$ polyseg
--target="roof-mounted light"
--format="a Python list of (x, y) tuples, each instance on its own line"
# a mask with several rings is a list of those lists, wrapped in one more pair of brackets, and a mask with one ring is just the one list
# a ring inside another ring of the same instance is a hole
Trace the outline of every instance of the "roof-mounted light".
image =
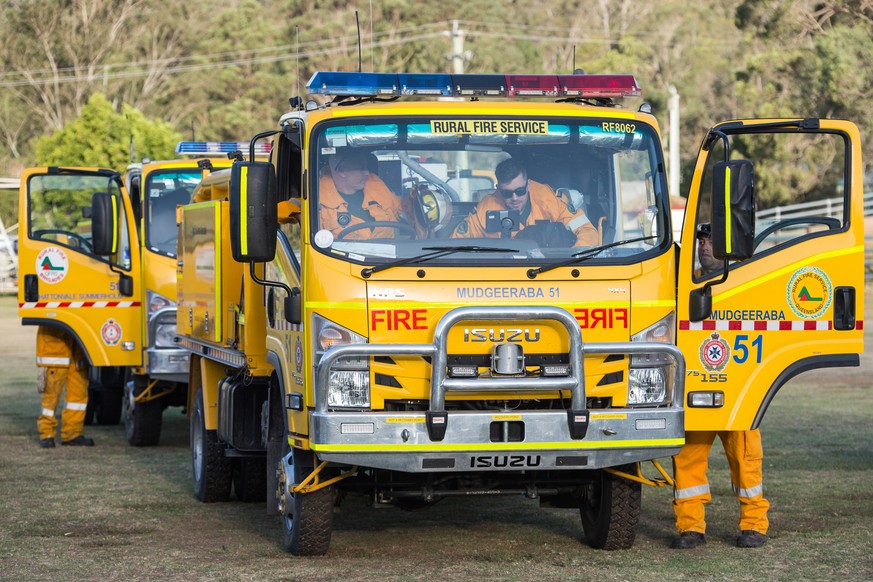
[(329, 72), (315, 72), (307, 85), (307, 91), (312, 94), (363, 96), (382, 96), (398, 94), (399, 88), (398, 75), (387, 73), (367, 73)]
[[(213, 157), (224, 156), (235, 151), (241, 151), (246, 155), (249, 151), (249, 142), (208, 142), (184, 141), (177, 144), (175, 152), (179, 155), (193, 157)], [(255, 155), (270, 155), (272, 144), (268, 142), (257, 142), (255, 148)]]
[(452, 76), (445, 74), (399, 74), (400, 93), (403, 95), (433, 95), (450, 96), (453, 94), (452, 89)]
[(418, 96), (495, 97), (557, 97), (614, 98), (640, 95), (640, 88), (633, 75), (518, 75), (472, 74), (455, 75), (439, 74), (405, 74), (338, 72), (316, 72), (307, 84), (307, 93), (340, 96), (376, 97), (381, 96)]
[(556, 96), (560, 95), (560, 84), (557, 76), (553, 75), (506, 75), (506, 82), (508, 89), (507, 96)]
[(504, 75), (487, 75), (466, 74), (464, 75), (452, 75), (455, 96), (488, 96), (493, 97), (502, 96), (506, 96), (506, 79)]
[(558, 76), (561, 87), (564, 96), (593, 97), (601, 97), (606, 98), (636, 96), (640, 96), (640, 88), (633, 75), (589, 75), (562, 75)]

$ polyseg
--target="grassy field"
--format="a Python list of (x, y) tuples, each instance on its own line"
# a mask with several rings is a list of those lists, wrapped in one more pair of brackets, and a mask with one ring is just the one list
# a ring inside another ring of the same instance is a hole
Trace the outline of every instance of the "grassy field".
[(451, 498), (424, 512), (368, 509), (362, 500), (350, 498), (336, 517), (332, 547), (327, 557), (300, 559), (282, 552), (279, 522), (265, 516), (262, 505), (235, 502), (205, 505), (194, 500), (191, 486), (187, 420), (178, 408), (167, 410), (161, 447), (137, 450), (126, 445), (122, 427), (87, 427), (86, 433), (98, 442), (95, 448), (38, 449), (35, 419), (40, 406), (34, 385), (34, 329), (20, 327), (14, 297), (0, 297), (0, 352), (5, 358), (0, 388), (0, 579), (17, 580), (469, 580), (872, 580), (873, 574), (873, 401), (871, 357), (862, 357), (862, 368), (812, 372), (794, 379), (780, 392), (764, 421), (766, 495), (772, 502), (770, 543), (756, 550), (734, 548), (738, 505), (730, 490), (728, 470), (719, 444), (714, 449), (710, 474), (714, 499), (708, 510), (708, 545), (695, 551), (679, 552), (668, 549), (674, 531), (669, 489), (644, 488), (643, 512), (634, 549), (610, 553), (592, 550), (582, 543), (578, 511), (538, 508), (535, 502), (512, 498)]

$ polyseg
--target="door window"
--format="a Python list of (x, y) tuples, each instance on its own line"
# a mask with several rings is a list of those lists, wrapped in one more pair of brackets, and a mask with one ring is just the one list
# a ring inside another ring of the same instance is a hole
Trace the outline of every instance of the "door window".
[[(849, 209), (847, 179), (848, 141), (840, 134), (824, 132), (815, 133), (761, 132), (733, 136), (729, 135), (731, 159), (748, 159), (753, 161), (757, 204), (755, 227), (754, 258), (808, 239), (844, 230), (848, 222)], [(723, 262), (712, 259), (708, 236), (711, 220), (712, 197), (711, 186), (713, 164), (724, 160), (724, 143), (720, 140), (713, 145), (708, 156), (697, 210), (695, 262), (695, 280), (705, 279), (721, 271)]]
[(52, 243), (105, 261), (105, 258), (94, 255), (91, 240), (91, 223), (82, 210), (90, 208), (93, 194), (97, 192), (107, 192), (116, 197), (120, 235), (117, 254), (108, 259), (124, 269), (130, 269), (130, 237), (119, 188), (114, 176), (102, 174), (46, 174), (32, 176), (28, 183), (28, 218), (30, 239)]

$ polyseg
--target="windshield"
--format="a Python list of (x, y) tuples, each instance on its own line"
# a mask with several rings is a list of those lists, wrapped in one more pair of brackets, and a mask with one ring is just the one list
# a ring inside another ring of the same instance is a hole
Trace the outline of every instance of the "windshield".
[(152, 251), (175, 257), (177, 250), (176, 206), (189, 203), (194, 189), (202, 179), (201, 170), (193, 169), (154, 171), (148, 175), (144, 189), (146, 246)]
[(631, 262), (669, 242), (669, 215), (660, 146), (653, 128), (634, 120), (618, 122), (614, 119), (568, 118), (516, 119), (478, 117), (453, 119), (418, 118), (386, 123), (325, 124), (315, 129), (313, 193), (317, 202), (312, 208), (312, 244), (323, 252), (357, 263), (382, 264), (426, 254), (432, 247), (488, 247), (508, 250), (504, 252), (451, 252), (427, 259), (430, 264), (536, 264), (569, 258), (583, 250), (611, 245), (589, 261)]

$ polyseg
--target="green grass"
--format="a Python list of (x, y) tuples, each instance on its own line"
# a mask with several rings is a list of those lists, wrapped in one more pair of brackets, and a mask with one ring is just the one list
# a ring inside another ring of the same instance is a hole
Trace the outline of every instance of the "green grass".
[(873, 580), (873, 397), (870, 358), (864, 356), (861, 369), (815, 371), (796, 378), (779, 393), (764, 422), (766, 496), (771, 500), (771, 541), (761, 549), (745, 550), (734, 547), (739, 507), (730, 490), (728, 469), (719, 443), (713, 449), (710, 474), (714, 499), (707, 510), (708, 545), (695, 551), (677, 552), (667, 547), (674, 533), (670, 489), (644, 488), (643, 512), (634, 549), (609, 553), (592, 550), (582, 543), (578, 511), (540, 509), (535, 502), (513, 498), (449, 499), (422, 513), (368, 508), (361, 498), (348, 498), (336, 516), (332, 547), (326, 558), (296, 559), (281, 551), (279, 522), (265, 516), (261, 504), (201, 504), (194, 499), (191, 486), (187, 420), (177, 407), (165, 412), (163, 443), (157, 448), (133, 449), (126, 444), (121, 427), (85, 427), (98, 444), (92, 449), (38, 449), (35, 419), (40, 405), (34, 386), (34, 329), (19, 327), (14, 297), (0, 297), (0, 351), (6, 358), (0, 390), (0, 580), (371, 580), (669, 580), (673, 581), (736, 580)]

